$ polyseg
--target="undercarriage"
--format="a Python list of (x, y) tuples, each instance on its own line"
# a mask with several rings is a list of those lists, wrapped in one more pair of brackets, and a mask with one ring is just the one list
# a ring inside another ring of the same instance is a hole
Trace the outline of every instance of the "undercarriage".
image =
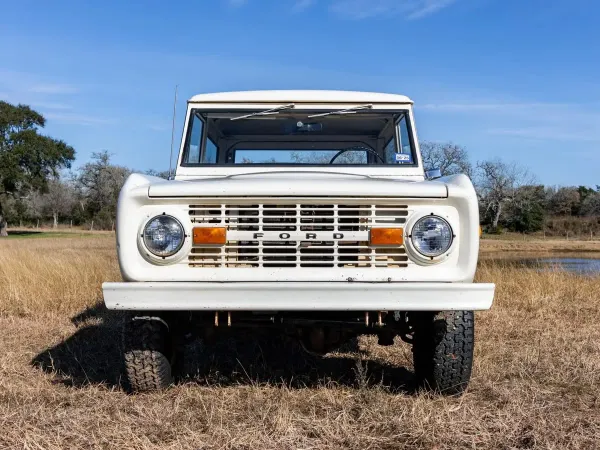
[(195, 312), (181, 313), (163, 312), (156, 316), (167, 323), (169, 328), (178, 330), (179, 335), (188, 339), (199, 337), (210, 343), (223, 335), (230, 334), (234, 329), (245, 328), (257, 328), (280, 332), (298, 339), (305, 349), (314, 353), (325, 354), (338, 348), (351, 339), (361, 335), (377, 335), (379, 345), (392, 346), (396, 335), (405, 342), (412, 343), (412, 329), (410, 320), (416, 313), (410, 315), (404, 312), (367, 311), (363, 313), (353, 312), (254, 312), (236, 311), (216, 312)]
[(362, 316), (351, 312), (339, 313), (262, 313), (258, 314), (237, 312), (173, 313), (163, 313), (159, 315), (136, 315), (126, 323), (124, 333), (124, 357), (127, 376), (131, 389), (135, 391), (146, 391), (166, 388), (173, 383), (173, 363), (187, 342), (199, 337), (208, 345), (220, 338), (250, 327), (266, 332), (282, 333), (298, 339), (304, 349), (311, 353), (323, 355), (338, 348), (351, 339), (364, 334), (378, 335), (379, 345), (393, 345), (395, 335), (412, 345), (415, 376), (418, 386), (448, 395), (459, 395), (466, 389), (470, 378), (473, 357), (474, 325), (473, 311), (448, 311), (439, 313), (429, 312), (392, 313), (376, 312), (365, 312)]

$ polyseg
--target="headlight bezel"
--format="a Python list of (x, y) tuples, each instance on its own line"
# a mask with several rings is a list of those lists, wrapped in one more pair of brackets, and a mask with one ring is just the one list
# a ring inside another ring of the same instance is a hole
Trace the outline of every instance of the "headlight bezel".
[[(456, 245), (457, 237), (455, 229), (452, 225), (452, 222), (448, 216), (444, 214), (432, 212), (427, 212), (429, 213), (418, 214), (412, 217), (407, 224), (405, 240), (405, 247), (409, 255), (413, 261), (419, 264), (426, 265), (435, 264), (443, 261), (447, 259), (453, 251)], [(451, 235), (451, 239), (450, 244), (446, 250), (436, 256), (426, 255), (419, 250), (413, 241), (413, 232), (418, 223), (428, 218), (432, 218), (432, 217), (443, 221), (449, 228)]]
[[(182, 221), (182, 220), (175, 215), (167, 212), (161, 212), (163, 213), (148, 214), (142, 223), (138, 232), (138, 248), (143, 257), (148, 261), (154, 264), (162, 265), (174, 263), (182, 259), (189, 251), (185, 251), (190, 245), (189, 233)], [(145, 236), (146, 230), (149, 224), (156, 219), (161, 217), (167, 217), (175, 221), (182, 231), (182, 241), (175, 252), (167, 256), (160, 255), (153, 252), (146, 243)]]

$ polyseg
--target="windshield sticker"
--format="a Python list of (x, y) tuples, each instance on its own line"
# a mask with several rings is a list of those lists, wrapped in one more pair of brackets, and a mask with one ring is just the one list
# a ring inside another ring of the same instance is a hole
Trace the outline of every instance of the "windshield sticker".
[(410, 156), (412, 156), (408, 154), (396, 153), (395, 156), (395, 161), (398, 162), (410, 162)]

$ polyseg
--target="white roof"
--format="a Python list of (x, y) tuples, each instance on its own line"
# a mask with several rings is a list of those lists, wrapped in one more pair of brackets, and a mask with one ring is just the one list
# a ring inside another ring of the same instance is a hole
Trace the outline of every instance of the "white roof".
[(335, 103), (374, 103), (413, 104), (412, 99), (402, 95), (369, 92), (349, 91), (325, 90), (264, 90), (262, 91), (245, 91), (202, 94), (193, 96), (189, 101), (191, 103), (282, 103), (286, 102)]

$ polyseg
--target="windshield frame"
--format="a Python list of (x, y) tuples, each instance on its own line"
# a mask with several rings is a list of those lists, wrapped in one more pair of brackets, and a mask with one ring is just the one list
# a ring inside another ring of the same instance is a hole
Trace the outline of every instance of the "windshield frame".
[[(288, 98), (282, 101), (253, 99), (246, 101), (216, 100), (210, 99), (198, 101), (194, 98), (187, 102), (182, 129), (178, 143), (178, 151), (175, 163), (174, 180), (189, 181), (208, 178), (265, 173), (292, 172), (297, 174), (310, 173), (340, 173), (342, 168), (333, 166), (287, 166), (223, 165), (209, 164), (194, 166), (186, 166), (182, 165), (189, 120), (194, 109), (203, 113), (225, 113), (238, 115), (246, 112), (269, 109), (294, 101), (297, 109), (303, 111), (317, 111), (321, 112), (344, 109), (366, 103), (362, 99), (354, 101), (337, 100), (333, 101), (299, 100)], [(343, 172), (351, 175), (367, 177), (375, 177), (421, 181), (425, 179), (423, 163), (419, 147), (418, 131), (415, 122), (414, 106), (410, 101), (373, 102), (373, 111), (390, 112), (408, 112), (407, 116), (410, 137), (415, 153), (414, 165), (377, 165), (343, 166)]]
[[(389, 163), (377, 163), (377, 158), (372, 155), (368, 156), (366, 164), (335, 164), (319, 163), (315, 164), (301, 163), (254, 163), (242, 164), (231, 162), (222, 163), (221, 154), (231, 154), (231, 147), (238, 144), (234, 144), (227, 148), (219, 149), (216, 163), (201, 162), (206, 154), (206, 147), (208, 140), (208, 132), (207, 119), (210, 115), (219, 114), (245, 115), (260, 112), (261, 108), (231, 108), (225, 109), (196, 107), (189, 105), (179, 157), (178, 166), (188, 168), (206, 168), (265, 167), (273, 168), (282, 167), (321, 167), (338, 166), (361, 168), (379, 168), (383, 167), (397, 169), (419, 167), (420, 163), (413, 126), (412, 113), (411, 109), (406, 107), (385, 109), (379, 108), (364, 110), (357, 110), (358, 113), (379, 115), (384, 114), (394, 115), (394, 138), (397, 154), (402, 143), (399, 128), (399, 122), (405, 117), (412, 163), (395, 164)], [(202, 133), (198, 158), (198, 162), (186, 162), (189, 150), (188, 142), (190, 141), (195, 117), (202, 121)], [(295, 105), (292, 113), (305, 115), (328, 113), (334, 114), (338, 111), (352, 108), (339, 108), (336, 104), (326, 108), (307, 108), (302, 105)], [(348, 141), (353, 144), (362, 141), (360, 136), (353, 137), (346, 136), (338, 142)], [(336, 140), (334, 135), (327, 135), (327, 140), (331, 142)], [(290, 142), (283, 133), (280, 142)], [(278, 142), (277, 137), (271, 137), (269, 141)], [(378, 151), (370, 146), (365, 143), (365, 147)], [(291, 111), (282, 109), (283, 114)], [(239, 119), (243, 120), (257, 120), (255, 119)], [(382, 151), (381, 156), (385, 157)]]

